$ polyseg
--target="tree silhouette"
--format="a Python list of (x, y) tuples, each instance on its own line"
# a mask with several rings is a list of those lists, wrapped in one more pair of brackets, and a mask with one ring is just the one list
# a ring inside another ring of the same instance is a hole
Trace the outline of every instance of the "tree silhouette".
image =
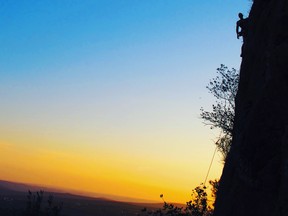
[(216, 99), (216, 103), (212, 105), (212, 111), (205, 111), (202, 106), (200, 116), (204, 120), (204, 124), (209, 125), (212, 130), (216, 128), (220, 129), (220, 135), (215, 143), (218, 149), (223, 157), (224, 162), (230, 149), (232, 138), (232, 134), (234, 122), (235, 110), (235, 98), (238, 90), (239, 78), (239, 74), (237, 70), (233, 68), (231, 70), (225, 65), (221, 64), (220, 68), (217, 68), (217, 74), (216, 78), (213, 78), (206, 87), (209, 91)]

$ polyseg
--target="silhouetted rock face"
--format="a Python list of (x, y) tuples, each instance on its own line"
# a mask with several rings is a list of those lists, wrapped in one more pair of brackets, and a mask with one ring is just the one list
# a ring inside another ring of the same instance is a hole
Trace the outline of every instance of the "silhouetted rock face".
[(236, 110), (232, 146), (225, 165), (221, 179), (220, 189), (216, 203), (215, 216), (281, 216), (288, 216), (288, 0), (254, 0), (249, 17), (250, 24), (247, 37), (243, 49), (243, 56), (240, 73), (240, 81), (238, 94), (236, 100)]

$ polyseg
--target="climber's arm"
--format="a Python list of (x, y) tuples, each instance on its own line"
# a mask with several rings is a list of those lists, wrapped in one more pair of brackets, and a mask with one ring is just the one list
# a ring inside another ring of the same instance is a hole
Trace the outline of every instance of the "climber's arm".
[(239, 22), (238, 24), (239, 20), (236, 24), (236, 32), (237, 38), (238, 40), (240, 36), (239, 27)]

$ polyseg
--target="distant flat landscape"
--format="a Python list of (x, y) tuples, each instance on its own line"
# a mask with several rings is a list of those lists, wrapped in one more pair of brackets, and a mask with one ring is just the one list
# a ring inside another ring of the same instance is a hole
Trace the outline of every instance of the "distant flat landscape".
[(27, 201), (28, 190), (34, 193), (41, 190), (44, 190), (44, 195), (43, 206), (45, 207), (49, 195), (53, 195), (55, 203), (63, 202), (62, 216), (124, 216), (134, 216), (141, 212), (141, 211), (145, 206), (151, 209), (162, 208), (162, 203), (157, 204), (149, 203), (144, 203), (122, 202), (101, 198), (95, 198), (71, 194), (69, 193), (56, 192), (52, 189), (31, 185), (0, 180), (0, 216), (21, 215), (24, 210), (25, 210)]

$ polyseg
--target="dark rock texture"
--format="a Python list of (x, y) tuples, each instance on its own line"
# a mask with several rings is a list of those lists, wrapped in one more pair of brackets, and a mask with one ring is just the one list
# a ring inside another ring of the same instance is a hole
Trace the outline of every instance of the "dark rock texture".
[(240, 81), (238, 93), (236, 99), (236, 107), (232, 146), (225, 165), (221, 179), (220, 189), (217, 198), (214, 216), (284, 216), (288, 216), (288, 0), (254, 0), (249, 17), (248, 35), (243, 46), (243, 55), (240, 73)]

